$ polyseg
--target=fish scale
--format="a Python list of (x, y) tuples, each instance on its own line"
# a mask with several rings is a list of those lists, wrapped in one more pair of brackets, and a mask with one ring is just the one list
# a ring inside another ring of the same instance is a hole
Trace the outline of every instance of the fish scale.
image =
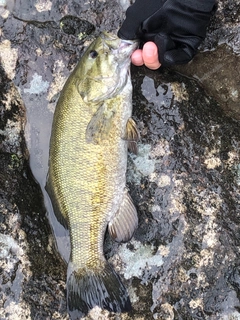
[(128, 311), (131, 307), (128, 294), (119, 277), (105, 259), (103, 251), (103, 245), (105, 233), (108, 225), (110, 235), (118, 241), (126, 241), (130, 239), (138, 223), (137, 213), (126, 188), (126, 174), (128, 139), (127, 133), (135, 132), (130, 135), (132, 144), (133, 136), (137, 140), (136, 131), (133, 121), (129, 121), (132, 110), (131, 100), (132, 88), (129, 70), (131, 54), (136, 47), (136, 43), (123, 41), (111, 34), (103, 33), (89, 47), (64, 86), (55, 110), (50, 143), (49, 166), (48, 180), (46, 189), (51, 199), (56, 217), (69, 230), (71, 246), (70, 260), (68, 264), (67, 281), (68, 309), (72, 319), (78, 319), (96, 305), (114, 312)]

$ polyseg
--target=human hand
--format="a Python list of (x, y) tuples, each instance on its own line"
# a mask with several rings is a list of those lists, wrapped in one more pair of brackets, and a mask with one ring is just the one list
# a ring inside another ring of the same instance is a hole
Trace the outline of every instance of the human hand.
[(150, 41), (145, 43), (142, 49), (138, 49), (133, 52), (131, 59), (133, 64), (137, 66), (141, 66), (144, 65), (150, 69), (154, 70), (158, 69), (161, 65), (158, 58), (158, 49), (155, 43)]
[[(154, 42), (157, 47), (159, 62), (164, 66), (186, 63), (190, 61), (196, 53), (199, 45), (205, 37), (208, 24), (215, 6), (215, 0), (136, 0), (134, 4), (129, 7), (126, 13), (126, 18), (118, 33), (120, 38), (131, 39), (138, 39), (143, 43)], [(136, 61), (137, 58), (139, 63), (142, 53), (143, 62), (145, 62), (144, 56), (147, 52), (143, 47), (142, 51), (138, 51), (132, 55), (132, 62)], [(156, 61), (154, 57), (154, 68), (157, 68)]]

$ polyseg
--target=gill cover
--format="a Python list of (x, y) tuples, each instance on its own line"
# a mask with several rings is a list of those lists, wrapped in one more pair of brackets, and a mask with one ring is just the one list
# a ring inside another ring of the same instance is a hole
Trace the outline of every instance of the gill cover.
[(84, 102), (89, 103), (98, 103), (113, 97), (119, 93), (126, 83), (128, 72), (128, 67), (123, 68), (123, 64), (129, 65), (129, 59), (128, 52), (132, 50), (133, 42), (129, 42), (119, 39), (117, 36), (104, 32), (97, 40), (93, 42), (84, 54), (81, 60), (84, 60), (84, 62), (79, 70), (79, 76), (76, 82), (77, 89)]

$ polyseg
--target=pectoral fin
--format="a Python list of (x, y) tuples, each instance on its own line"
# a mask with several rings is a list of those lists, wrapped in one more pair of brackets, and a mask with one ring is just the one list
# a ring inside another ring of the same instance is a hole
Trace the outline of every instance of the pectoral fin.
[(108, 138), (110, 130), (113, 125), (112, 120), (114, 116), (115, 112), (112, 107), (111, 109), (107, 104), (103, 103), (98, 109), (95, 114), (94, 114), (87, 127), (86, 132), (86, 142), (91, 143), (99, 144), (102, 140), (106, 140)]
[(129, 240), (132, 236), (138, 224), (138, 217), (136, 209), (129, 194), (127, 190), (126, 190), (123, 197), (122, 201), (121, 206), (118, 211), (109, 223), (108, 228), (108, 230), (110, 234), (113, 239), (119, 242), (125, 242)]
[(135, 122), (132, 118), (129, 118), (127, 122), (125, 135), (124, 138), (124, 139), (128, 141), (128, 146), (129, 150), (135, 154), (137, 154), (138, 150), (137, 149), (137, 142), (140, 138), (140, 135)]

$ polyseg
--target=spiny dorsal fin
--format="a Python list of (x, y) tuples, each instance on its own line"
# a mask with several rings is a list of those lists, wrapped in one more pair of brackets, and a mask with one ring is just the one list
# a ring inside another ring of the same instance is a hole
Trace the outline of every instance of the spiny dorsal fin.
[(140, 135), (135, 122), (132, 118), (129, 118), (127, 122), (125, 135), (124, 138), (124, 139), (128, 141), (128, 146), (129, 150), (135, 154), (137, 154), (137, 142), (140, 138)]
[(129, 194), (127, 190), (125, 190), (120, 208), (119, 209), (119, 210), (109, 223), (108, 228), (110, 234), (113, 239), (119, 242), (125, 242), (129, 240), (132, 236), (138, 224), (138, 217), (136, 209)]

